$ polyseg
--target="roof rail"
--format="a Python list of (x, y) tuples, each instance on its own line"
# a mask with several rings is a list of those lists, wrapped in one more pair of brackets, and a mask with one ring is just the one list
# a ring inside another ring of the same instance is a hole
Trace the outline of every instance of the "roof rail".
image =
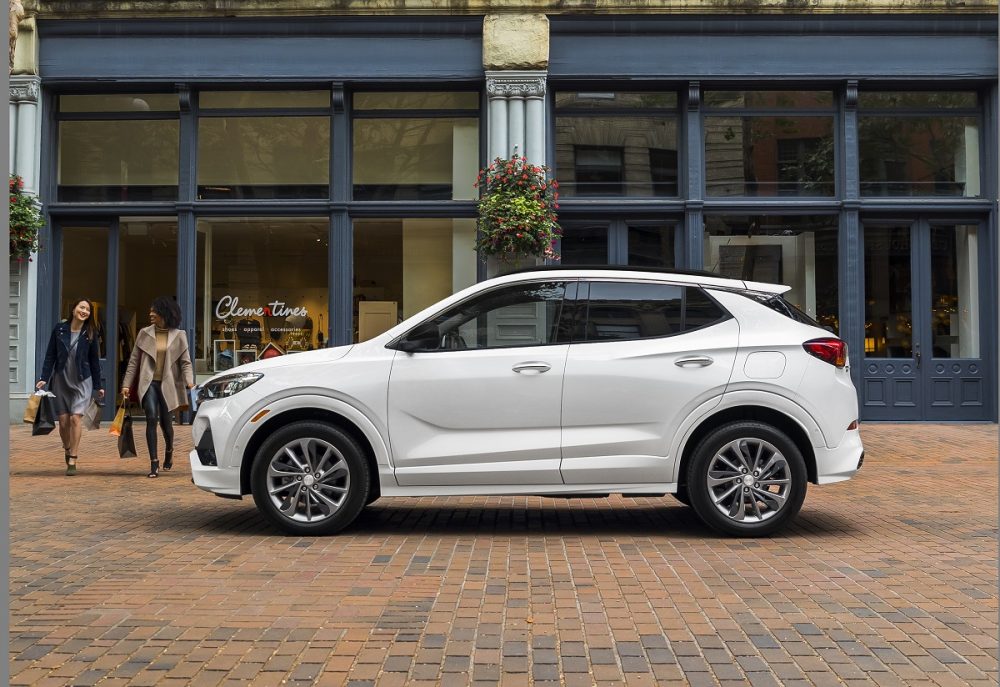
[(551, 264), (517, 269), (503, 274), (515, 274), (539, 271), (584, 270), (615, 271), (644, 272), (662, 274), (675, 274), (693, 276), (709, 277), (717, 279), (727, 279), (723, 275), (703, 270), (698, 270), (648, 267), (621, 265), (573, 265)]

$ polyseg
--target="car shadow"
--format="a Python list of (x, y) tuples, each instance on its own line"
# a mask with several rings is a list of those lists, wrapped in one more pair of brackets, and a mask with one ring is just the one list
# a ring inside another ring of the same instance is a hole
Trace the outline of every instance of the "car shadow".
[[(719, 534), (702, 523), (693, 510), (668, 497), (661, 500), (647, 499), (640, 505), (624, 507), (618, 503), (605, 505), (588, 498), (585, 506), (574, 502), (524, 506), (507, 505), (473, 506), (442, 503), (415, 505), (412, 499), (398, 498), (382, 499), (364, 509), (353, 523), (340, 534), (345, 537), (364, 537), (394, 535), (410, 535), (446, 537), (487, 535), (494, 536), (617, 536), (700, 540), (711, 539), (742, 541), (752, 546), (757, 539), (738, 539)], [(287, 536), (274, 527), (255, 507), (250, 496), (242, 500), (206, 505), (204, 510), (185, 505), (182, 518), (169, 507), (159, 509), (149, 522), (153, 526), (168, 530), (242, 536)], [(820, 539), (852, 536), (862, 531), (837, 513), (805, 508), (789, 526), (769, 539)]]

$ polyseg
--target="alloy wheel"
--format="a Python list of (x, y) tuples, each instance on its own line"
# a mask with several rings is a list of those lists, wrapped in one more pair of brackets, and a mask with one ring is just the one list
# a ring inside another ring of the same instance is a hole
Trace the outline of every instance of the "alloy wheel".
[(743, 523), (763, 522), (774, 517), (786, 506), (792, 487), (792, 473), (788, 462), (779, 449), (769, 442), (758, 438), (740, 438), (727, 443), (711, 458), (707, 475), (707, 483), (711, 501), (719, 512), (731, 521)]
[(266, 485), (268, 497), (278, 513), (290, 520), (305, 523), (317, 523), (329, 519), (340, 510), (348, 496), (351, 481), (349, 465), (341, 451), (327, 441), (316, 438), (303, 438), (288, 442), (279, 449), (270, 460), (267, 468)]

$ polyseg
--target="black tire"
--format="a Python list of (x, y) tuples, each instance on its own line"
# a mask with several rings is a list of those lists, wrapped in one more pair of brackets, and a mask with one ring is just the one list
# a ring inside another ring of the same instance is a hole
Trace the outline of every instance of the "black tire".
[(686, 485), (679, 485), (677, 491), (672, 494), (675, 499), (681, 503), (686, 506), (691, 506), (690, 496)]
[[(706, 524), (724, 534), (746, 537), (767, 536), (784, 527), (800, 510), (807, 491), (807, 473), (803, 457), (795, 443), (779, 430), (762, 422), (744, 421), (725, 425), (713, 431), (699, 443), (689, 464), (686, 484), (692, 507)], [(713, 483), (709, 484), (710, 470)]]
[(338, 428), (320, 422), (304, 421), (284, 426), (266, 440), (257, 453), (251, 472), (251, 486), (254, 500), (259, 510), (278, 528), (289, 534), (312, 536), (335, 534), (353, 522), (368, 500), (370, 474), (368, 465), (356, 441)]

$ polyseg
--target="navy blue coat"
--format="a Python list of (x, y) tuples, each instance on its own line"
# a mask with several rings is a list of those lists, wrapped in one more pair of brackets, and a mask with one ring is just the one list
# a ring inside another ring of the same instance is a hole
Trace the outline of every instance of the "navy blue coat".
[[(61, 372), (67, 364), (71, 338), (70, 325), (69, 321), (63, 321), (56, 326), (51, 335), (45, 356), (40, 380), (49, 383), (54, 373)], [(100, 363), (99, 341), (90, 339), (85, 330), (80, 333), (80, 339), (75, 349), (76, 362), (80, 382), (91, 377), (94, 391), (104, 389), (103, 373)]]

